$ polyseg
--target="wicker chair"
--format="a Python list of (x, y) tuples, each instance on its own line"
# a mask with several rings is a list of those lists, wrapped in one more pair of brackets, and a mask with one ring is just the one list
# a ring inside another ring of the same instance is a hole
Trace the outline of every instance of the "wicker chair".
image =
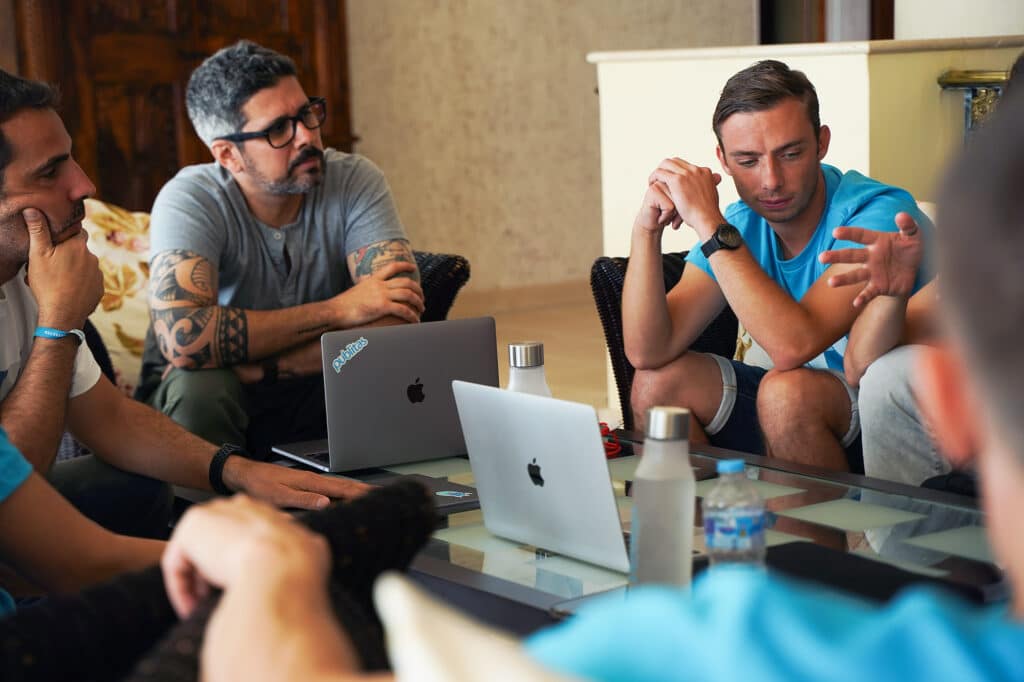
[(424, 322), (445, 320), (457, 294), (470, 278), (470, 265), (467, 259), (459, 255), (439, 254), (417, 251), (413, 252), (420, 272), (421, 283), (425, 298), (425, 310), (420, 319)]
[[(600, 257), (594, 262), (591, 272), (591, 287), (595, 303), (602, 325), (617, 387), (619, 392), (624, 428), (631, 431), (634, 427), (630, 398), (635, 369), (625, 355), (622, 326), (621, 299), (628, 258), (616, 257)], [(727, 306), (690, 347), (694, 350), (718, 354), (727, 357), (732, 357), (735, 351), (738, 322), (731, 309)], [(680, 279), (685, 265), (686, 252), (663, 254), (663, 267), (665, 290), (671, 289)]]

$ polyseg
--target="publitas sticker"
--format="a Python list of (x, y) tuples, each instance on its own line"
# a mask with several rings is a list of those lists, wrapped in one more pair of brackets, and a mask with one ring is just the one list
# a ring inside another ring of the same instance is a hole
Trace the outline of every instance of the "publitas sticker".
[(369, 344), (365, 337), (360, 337), (359, 339), (349, 344), (341, 350), (337, 358), (333, 359), (332, 366), (336, 373), (340, 373), (342, 368)]

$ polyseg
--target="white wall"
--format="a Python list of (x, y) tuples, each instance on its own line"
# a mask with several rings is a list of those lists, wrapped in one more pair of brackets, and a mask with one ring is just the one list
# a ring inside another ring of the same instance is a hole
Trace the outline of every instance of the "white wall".
[(1024, 34), (1024, 0), (894, 0), (894, 38), (898, 40), (1010, 35), (1015, 34)]
[[(593, 67), (584, 60), (589, 51), (748, 44), (757, 41), (756, 0), (511, 0), (350, 0), (347, 4), (354, 132), (362, 138), (356, 148), (381, 166), (391, 183), (402, 219), (416, 248), (461, 253), (472, 262), (471, 288), (483, 290), (584, 279), (601, 249), (601, 197), (597, 83)], [(693, 83), (664, 83), (663, 92), (647, 93), (634, 112), (642, 121), (646, 110), (661, 108), (667, 95), (691, 90)]]

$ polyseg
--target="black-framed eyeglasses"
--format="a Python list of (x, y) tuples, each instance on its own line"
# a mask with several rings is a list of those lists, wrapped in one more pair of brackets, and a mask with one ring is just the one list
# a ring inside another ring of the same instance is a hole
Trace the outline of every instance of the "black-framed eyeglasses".
[(294, 138), (298, 123), (301, 122), (308, 130), (318, 129), (326, 119), (326, 100), (321, 97), (312, 97), (296, 116), (282, 117), (276, 120), (264, 130), (252, 132), (241, 132), (220, 136), (215, 139), (238, 143), (260, 138), (265, 139), (272, 148), (281, 148), (287, 146)]

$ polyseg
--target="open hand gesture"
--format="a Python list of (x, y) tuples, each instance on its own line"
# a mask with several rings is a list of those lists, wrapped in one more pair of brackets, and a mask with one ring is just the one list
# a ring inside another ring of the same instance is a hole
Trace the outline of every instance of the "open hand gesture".
[(828, 286), (837, 287), (863, 283), (863, 288), (852, 303), (856, 307), (862, 306), (877, 296), (909, 297), (912, 292), (923, 253), (924, 246), (918, 226), (912, 217), (906, 212), (900, 212), (895, 216), (898, 232), (886, 232), (847, 226), (835, 228), (832, 235), (837, 239), (857, 242), (866, 246), (862, 249), (852, 248), (826, 251), (819, 255), (820, 262), (828, 264), (843, 263), (860, 263), (861, 267), (828, 278)]

